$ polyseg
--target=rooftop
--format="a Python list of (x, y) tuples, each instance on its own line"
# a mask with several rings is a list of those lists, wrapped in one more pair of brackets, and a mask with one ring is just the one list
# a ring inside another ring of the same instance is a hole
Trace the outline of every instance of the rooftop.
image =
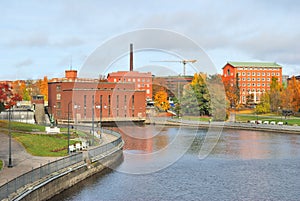
[(226, 62), (234, 67), (270, 67), (281, 68), (281, 66), (275, 62), (234, 62), (230, 61), (228, 62)]

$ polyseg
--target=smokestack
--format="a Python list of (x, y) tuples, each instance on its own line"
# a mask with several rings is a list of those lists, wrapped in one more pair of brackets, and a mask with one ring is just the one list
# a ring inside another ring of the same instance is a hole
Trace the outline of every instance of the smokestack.
[(133, 71), (133, 44), (130, 44), (130, 71)]

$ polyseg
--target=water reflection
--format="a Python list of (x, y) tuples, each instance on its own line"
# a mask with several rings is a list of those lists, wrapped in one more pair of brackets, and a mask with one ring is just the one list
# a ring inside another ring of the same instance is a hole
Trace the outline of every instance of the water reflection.
[[(223, 158), (250, 159), (283, 158), (300, 156), (300, 136), (298, 135), (269, 133), (260, 131), (236, 130), (224, 129), (222, 134), (216, 145), (208, 157)], [(170, 143), (173, 142), (176, 135), (184, 135), (181, 139), (181, 143), (177, 144), (175, 152), (186, 148), (190, 140), (192, 143), (187, 151), (188, 154), (197, 155), (199, 152), (205, 138), (207, 130), (203, 129), (167, 127), (162, 127), (154, 126), (145, 128), (141, 128), (136, 136), (128, 135), (128, 133), (137, 133), (135, 128), (125, 126), (118, 130), (120, 131), (125, 142), (124, 150), (133, 153), (147, 154), (156, 152), (164, 149), (169, 146)], [(212, 140), (212, 142), (208, 141), (207, 143), (214, 143)]]

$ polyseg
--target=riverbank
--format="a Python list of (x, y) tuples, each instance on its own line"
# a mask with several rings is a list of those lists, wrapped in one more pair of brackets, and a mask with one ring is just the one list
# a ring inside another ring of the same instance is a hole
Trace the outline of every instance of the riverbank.
[[(103, 136), (101, 145), (88, 148), (88, 150), (57, 159), (52, 157), (36, 157), (27, 153), (23, 146), (22, 146), (14, 140), (12, 140), (13, 154), (13, 167), (9, 168), (4, 165), (4, 169), (0, 173), (1, 178), (0, 191), (0, 200), (7, 198), (9, 200), (15, 199), (22, 200), (46, 200), (65, 189), (104, 169), (104, 168), (109, 167), (122, 159), (122, 154), (123, 142), (121, 136), (117, 133), (107, 130)], [(2, 133), (0, 142), (5, 143), (8, 141), (8, 136)], [(0, 146), (3, 149), (1, 153), (6, 152), (6, 146)], [(68, 165), (69, 161), (73, 161), (74, 161)], [(79, 156), (73, 159), (75, 155)], [(47, 194), (43, 193), (47, 190)], [(61, 182), (56, 183), (61, 179)], [(36, 199), (32, 199), (36, 196)]]
[(296, 134), (300, 134), (300, 126), (279, 125), (261, 124), (248, 123), (236, 122), (213, 122), (215, 121), (209, 122), (198, 121), (188, 120), (179, 119), (161, 118), (156, 118), (146, 122), (148, 124), (158, 124), (168, 126), (185, 126), (189, 127), (210, 128), (218, 128), (233, 129), (250, 130), (265, 131), (274, 132)]

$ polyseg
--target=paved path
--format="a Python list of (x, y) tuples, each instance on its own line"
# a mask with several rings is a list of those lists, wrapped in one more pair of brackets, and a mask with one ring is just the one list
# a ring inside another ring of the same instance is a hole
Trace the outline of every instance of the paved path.
[[(4, 161), (4, 166), (2, 170), (1, 172), (0, 170), (0, 186), (9, 181), (33, 169), (50, 162), (58, 159), (62, 157), (43, 157), (33, 156), (26, 152), (25, 148), (15, 140), (12, 140), (12, 160), (13, 166), (14, 167), (10, 168), (7, 167), (8, 163), (9, 143), (9, 139), (8, 135), (1, 133), (0, 134), (0, 159)], [(102, 138), (101, 145), (117, 139), (117, 137), (108, 134), (104, 134)]]

